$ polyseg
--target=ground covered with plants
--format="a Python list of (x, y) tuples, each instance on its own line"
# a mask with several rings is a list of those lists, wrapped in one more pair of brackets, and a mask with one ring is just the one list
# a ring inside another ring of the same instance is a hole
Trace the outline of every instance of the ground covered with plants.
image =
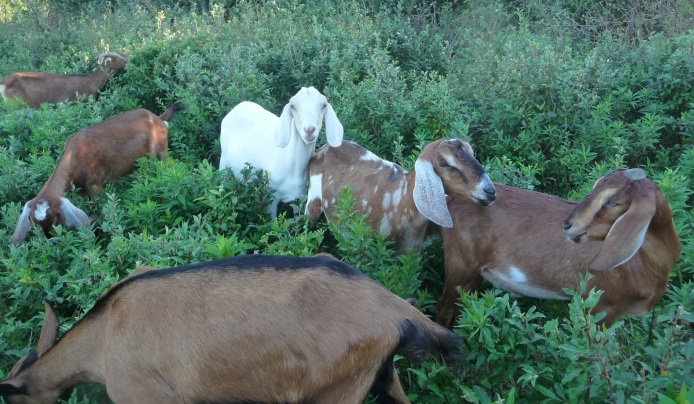
[[(129, 54), (127, 70), (111, 79), (98, 100), (30, 109), (18, 103), (0, 102), (0, 378), (35, 344), (43, 320), (42, 297), (54, 300), (66, 332), (108, 287), (140, 265), (166, 267), (243, 254), (261, 253), (309, 256), (325, 250), (354, 265), (402, 297), (416, 297), (418, 307), (432, 316), (444, 281), (441, 239), (432, 238), (421, 253), (397, 256), (350, 209), (350, 194), (345, 196), (339, 222), (310, 228), (305, 218), (293, 219), (289, 205), (277, 221), (270, 221), (262, 207), (269, 198), (266, 176), (248, 169), (245, 183), (218, 169), (220, 120), (239, 101), (251, 100), (278, 114), (288, 99), (302, 86), (315, 86), (327, 96), (345, 128), (345, 137), (410, 170), (422, 146), (436, 139), (456, 137), (471, 141), (477, 156), (495, 181), (576, 200), (586, 195), (597, 178), (616, 167), (642, 167), (667, 195), (682, 244), (682, 256), (672, 271), (668, 291), (651, 316), (625, 318), (609, 330), (598, 329), (588, 313), (600, 293), (576, 294), (569, 303), (513, 297), (486, 284), (480, 292), (462, 296), (463, 310), (455, 330), (464, 337), (469, 360), (459, 363), (414, 362), (402, 358), (396, 363), (406, 391), (414, 402), (551, 402), (694, 402), (694, 147), (694, 5), (686, 0), (586, 1), (554, 0), (434, 1), (402, 0), (234, 1), (116, 0), (112, 1), (0, 0), (0, 78), (18, 70), (84, 74), (96, 67), (96, 56), (107, 50)], [(163, 162), (145, 158), (123, 182), (111, 184), (94, 201), (69, 192), (68, 197), (94, 219), (91, 228), (75, 231), (58, 228), (51, 243), (35, 228), (23, 244), (8, 246), (23, 204), (35, 196), (55, 167), (66, 140), (75, 131), (127, 110), (144, 107), (158, 114), (178, 100), (189, 106), (170, 122), (170, 158)], [(69, 402), (105, 402), (103, 388), (87, 386), (76, 389)]]

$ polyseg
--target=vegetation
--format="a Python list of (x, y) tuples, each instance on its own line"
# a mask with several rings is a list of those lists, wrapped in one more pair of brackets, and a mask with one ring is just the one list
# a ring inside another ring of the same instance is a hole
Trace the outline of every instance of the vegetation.
[[(262, 207), (268, 199), (266, 176), (248, 169), (244, 183), (218, 168), (220, 123), (225, 114), (240, 101), (252, 100), (277, 113), (298, 87), (313, 85), (327, 96), (345, 127), (345, 137), (410, 170), (422, 145), (435, 139), (457, 137), (470, 141), (493, 180), (577, 200), (586, 194), (596, 179), (615, 167), (643, 167), (669, 197), (683, 253), (672, 272), (669, 290), (650, 317), (627, 317), (608, 330), (598, 329), (588, 312), (601, 292), (593, 291), (585, 300), (577, 293), (569, 303), (514, 298), (489, 286), (475, 294), (462, 296), (463, 311), (456, 331), (465, 337), (469, 361), (456, 364), (399, 360), (397, 364), (405, 389), (415, 402), (694, 402), (694, 119), (694, 7), (689, 0), (586, 1), (556, 0), (433, 1), (409, 0), (232, 1), (116, 0), (110, 1), (0, 0), (0, 78), (16, 71), (38, 70), (59, 73), (85, 73), (94, 68), (96, 55), (108, 50), (129, 54), (130, 60), (125, 72), (111, 79), (98, 100), (30, 109), (20, 103), (0, 102), (0, 314), (0, 379), (36, 342), (42, 319), (42, 297), (54, 300), (67, 330), (105, 289), (141, 264), (164, 267), (250, 253), (309, 255), (325, 250), (354, 265), (402, 297), (417, 297), (417, 306), (431, 315), (443, 283), (441, 239), (432, 238), (421, 253), (397, 257), (360, 219), (344, 207), (338, 222), (309, 228), (306, 220), (283, 216), (271, 222)], [(171, 121), (169, 161), (142, 159), (137, 170), (122, 182), (109, 185), (95, 201), (71, 193), (67, 196), (94, 218), (92, 228), (75, 231), (58, 228), (50, 243), (36, 228), (19, 246), (7, 246), (23, 204), (36, 195), (54, 168), (68, 136), (80, 129), (127, 110), (143, 107), (159, 114), (176, 100), (190, 106)], [(104, 400), (103, 389), (88, 386), (74, 390), (70, 403)]]

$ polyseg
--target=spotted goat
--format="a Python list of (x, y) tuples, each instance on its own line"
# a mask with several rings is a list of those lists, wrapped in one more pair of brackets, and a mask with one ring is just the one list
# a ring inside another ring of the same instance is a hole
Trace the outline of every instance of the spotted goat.
[(495, 188), (489, 176), (475, 157), (469, 144), (459, 139), (433, 141), (423, 148), (411, 172), (392, 162), (384, 160), (354, 142), (344, 141), (340, 147), (323, 146), (309, 162), (310, 183), (306, 212), (316, 221), (323, 212), (329, 221), (333, 220), (336, 201), (343, 186), (349, 188), (355, 197), (355, 209), (358, 214), (367, 214), (370, 226), (393, 242), (395, 248), (402, 252), (420, 249), (431, 228), (430, 223), (449, 228), (453, 223), (446, 204), (446, 195), (455, 195), (479, 206), (490, 205), (495, 199)]
[(496, 184), (498, 199), (493, 206), (482, 208), (464, 198), (451, 197), (448, 205), (454, 220), (453, 228), (442, 230), (445, 258), (445, 287), (437, 306), (437, 323), (450, 327), (459, 314), (455, 303), (458, 297), (457, 286), (468, 292), (477, 289), (483, 279), (516, 294), (545, 299), (569, 299), (563, 288), (579, 289), (579, 275), (591, 272), (593, 276), (587, 287), (604, 291), (592, 313), (606, 312), (601, 322), (610, 327), (618, 317), (626, 314), (645, 315), (665, 293), (671, 269), (679, 259), (681, 248), (674, 226), (671, 210), (664, 195), (657, 185), (648, 179), (642, 169), (616, 169), (597, 180), (591, 193), (578, 203), (537, 192)]

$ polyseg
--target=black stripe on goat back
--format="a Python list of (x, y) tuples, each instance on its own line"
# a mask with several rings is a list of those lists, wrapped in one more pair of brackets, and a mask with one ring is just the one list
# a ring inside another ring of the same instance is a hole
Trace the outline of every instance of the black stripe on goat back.
[(161, 269), (155, 269), (131, 276), (112, 287), (98, 300), (90, 311), (90, 314), (95, 314), (102, 309), (111, 296), (123, 288), (139, 280), (160, 279), (186, 273), (201, 273), (216, 271), (254, 272), (269, 271), (327, 270), (339, 276), (350, 277), (366, 277), (359, 270), (333, 257), (323, 255), (312, 257), (299, 257), (272, 255), (254, 254), (226, 258), (199, 263)]

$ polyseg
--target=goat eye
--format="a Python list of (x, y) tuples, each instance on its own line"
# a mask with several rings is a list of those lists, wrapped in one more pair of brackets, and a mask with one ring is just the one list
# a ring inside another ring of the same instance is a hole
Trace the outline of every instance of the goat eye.
[(619, 203), (611, 200), (609, 200), (604, 204), (607, 205), (608, 207), (615, 208), (619, 206)]
[(326, 109), (327, 108), (327, 104), (324, 104), (322, 107), (322, 109)]

